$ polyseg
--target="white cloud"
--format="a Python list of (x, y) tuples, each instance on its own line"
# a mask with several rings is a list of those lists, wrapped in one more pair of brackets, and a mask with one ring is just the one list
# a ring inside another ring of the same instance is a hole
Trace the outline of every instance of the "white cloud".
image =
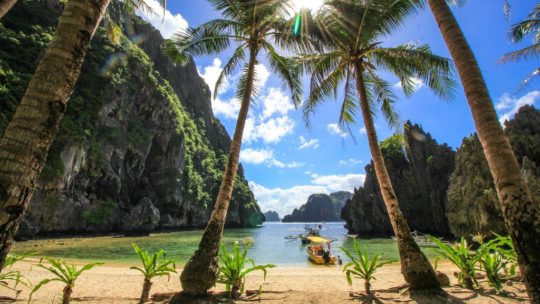
[(327, 129), (330, 134), (337, 135), (341, 137), (345, 137), (347, 136), (347, 132), (343, 131), (338, 125), (339, 124), (328, 124), (327, 127)]
[(259, 140), (260, 139), (266, 143), (278, 143), (281, 139), (287, 135), (291, 134), (294, 128), (295, 123), (292, 119), (287, 116), (281, 116), (283, 117), (273, 118), (261, 123), (257, 124), (254, 123), (253, 118), (250, 122), (251, 126), (249, 131), (244, 133), (244, 138), (247, 143)]
[(344, 175), (336, 175), (318, 176), (312, 179), (312, 184), (324, 186), (330, 191), (350, 191), (352, 192), (354, 188), (363, 185), (365, 178), (365, 174), (348, 174)]
[(281, 217), (291, 213), (294, 208), (297, 208), (306, 203), (309, 196), (316, 193), (324, 193), (328, 194), (332, 192), (341, 190), (353, 192), (353, 189), (363, 185), (365, 175), (361, 174), (334, 175), (324, 176), (320, 176), (315, 174), (311, 185), (300, 185), (287, 188), (267, 188), (254, 182), (249, 182), (249, 185), (255, 196), (260, 207), (263, 212), (270, 210), (277, 211)]
[(176, 31), (187, 29), (189, 23), (179, 14), (174, 15), (167, 9), (163, 15), (163, 9), (161, 6), (159, 1), (155, 0), (145, 0), (145, 4), (146, 4), (151, 8), (152, 12), (144, 12), (137, 10), (137, 15), (154, 26), (154, 27), (160, 31), (162, 36), (167, 39), (171, 37)]
[(240, 157), (240, 161), (245, 163), (254, 164), (260, 164), (264, 163), (273, 159), (273, 151), (269, 150), (262, 149), (258, 150), (250, 148), (245, 149), (241, 150)]
[(294, 161), (287, 163), (278, 160), (274, 157), (274, 153), (272, 150), (264, 149), (257, 149), (247, 148), (240, 151), (240, 161), (244, 163), (256, 165), (265, 164), (269, 167), (286, 168), (298, 168), (303, 166), (305, 164), (298, 162)]
[(283, 93), (280, 89), (274, 88), (270, 88), (269, 93), (264, 97), (263, 102), (263, 107), (264, 107), (261, 119), (265, 119), (270, 117), (276, 113), (283, 115), (285, 115), (294, 108), (294, 107), (289, 97)]
[(319, 139), (315, 139), (307, 140), (302, 136), (299, 137), (300, 143), (299, 150), (310, 148), (315, 148), (319, 147), (318, 140)]
[(310, 195), (316, 193), (328, 193), (328, 191), (324, 186), (310, 185), (304, 185), (287, 188), (267, 188), (254, 182), (249, 182), (249, 185), (255, 196), (260, 207), (263, 212), (270, 210), (278, 212), (281, 218), (288, 214), (290, 214), (294, 208), (296, 208), (305, 203)]
[(339, 165), (345, 166), (348, 165), (355, 165), (363, 163), (361, 162), (363, 161), (352, 158), (347, 159), (349, 160), (341, 160), (339, 161)]
[[(219, 58), (214, 58), (212, 64), (212, 65), (205, 67), (203, 73), (198, 72), (205, 81), (209, 87), (212, 94), (212, 99), (213, 97), (214, 91), (216, 83), (222, 71), (223, 70), (221, 66), (222, 62)], [(228, 80), (226, 77), (222, 82), (219, 94), (224, 92), (227, 91), (230, 85)]]
[(508, 110), (500, 115), (500, 123), (503, 124), (507, 120), (512, 119), (514, 115), (518, 112), (519, 108), (525, 105), (533, 105), (540, 97), (540, 91), (532, 91), (520, 98), (512, 98), (508, 93), (504, 94), (500, 97), (498, 102), (495, 106), (498, 111)]
[[(419, 90), (423, 87), (424, 87), (424, 81), (421, 79), (415, 77), (411, 77), (410, 79), (412, 82), (413, 87), (413, 91), (415, 92)], [(400, 81), (394, 85), (394, 88), (401, 89), (402, 89), (402, 82)]]
[(227, 100), (221, 100), (219, 97), (213, 100), (212, 101), (212, 108), (215, 115), (218, 116), (218, 115), (224, 117), (224, 118), (235, 119), (237, 118), (239, 110), (240, 110), (240, 101), (234, 98)]
[(270, 73), (266, 67), (262, 64), (257, 64), (255, 67), (255, 69), (257, 84), (260, 88), (264, 88), (268, 79), (270, 75)]
[[(199, 74), (204, 80), (209, 87), (211, 94), (212, 109), (215, 115), (230, 119), (236, 119), (238, 115), (240, 108), (240, 102), (236, 98), (232, 98), (227, 100), (223, 100), (219, 95), (214, 100), (214, 93), (215, 85), (217, 81), (222, 70), (221, 64), (223, 64), (219, 58), (214, 58), (212, 64), (209, 66), (204, 67), (203, 72), (199, 71)], [(219, 94), (226, 92), (231, 86), (227, 78), (225, 78), (222, 83)]]
[(361, 133), (359, 134), (367, 134), (367, 131), (365, 127), (361, 127), (363, 128), (360, 128), (359, 132)]

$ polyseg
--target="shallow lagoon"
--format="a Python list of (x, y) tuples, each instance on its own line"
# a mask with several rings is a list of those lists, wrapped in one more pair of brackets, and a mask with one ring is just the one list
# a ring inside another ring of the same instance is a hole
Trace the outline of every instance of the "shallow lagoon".
[[(50, 256), (69, 260), (100, 261), (114, 264), (125, 265), (137, 263), (137, 259), (131, 247), (131, 242), (137, 242), (144, 250), (155, 251), (162, 249), (166, 250), (168, 257), (176, 259), (179, 265), (184, 264), (195, 250), (202, 235), (202, 231), (184, 231), (165, 233), (157, 233), (142, 237), (112, 237), (70, 238), (38, 240), (16, 243), (12, 253), (39, 252), (38, 256)], [(248, 228), (226, 229), (224, 235), (223, 241), (227, 246), (236, 241), (251, 237), (254, 241), (248, 255), (258, 264), (272, 263), (283, 266), (311, 266), (306, 257), (305, 248), (298, 239), (292, 240), (285, 239), (286, 236), (304, 233), (304, 223), (275, 223), (269, 222), (258, 228)], [(323, 224), (322, 235), (337, 240), (331, 244), (333, 254), (342, 256), (345, 263), (347, 260), (339, 249), (340, 245), (352, 250), (353, 243), (352, 238), (348, 237), (342, 222)], [(398, 259), (398, 255), (396, 242), (391, 239), (358, 239), (360, 244), (368, 247), (370, 254), (384, 253), (384, 259)], [(431, 258), (435, 256), (432, 251), (424, 247), (424, 252)]]

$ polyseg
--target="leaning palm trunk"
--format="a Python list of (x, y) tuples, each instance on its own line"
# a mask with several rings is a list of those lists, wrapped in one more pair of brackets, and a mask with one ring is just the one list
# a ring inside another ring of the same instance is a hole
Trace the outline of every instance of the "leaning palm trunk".
[(370, 149), (377, 179), (397, 241), (401, 265), (401, 271), (411, 291), (420, 290), (440, 290), (440, 285), (436, 277), (435, 272), (426, 256), (422, 252), (411, 234), (410, 229), (404, 216), (399, 208), (399, 204), (386, 168), (381, 149), (380, 149), (367, 96), (366, 86), (360, 62), (355, 63), (355, 75), (357, 84), (357, 88), (360, 99), (360, 106), (367, 134)]
[(0, 19), (4, 17), (11, 8), (16, 4), (17, 0), (0, 0)]
[(229, 205), (231, 198), (239, 162), (239, 157), (244, 129), (253, 89), (257, 51), (256, 47), (251, 47), (245, 88), (230, 149), (228, 160), (223, 178), (214, 208), (199, 245), (198, 249), (190, 259), (186, 265), (181, 275), (181, 280), (183, 292), (188, 295), (198, 296), (205, 295), (208, 289), (214, 286), (216, 282), (218, 270), (217, 255)]
[(140, 304), (148, 302), (150, 297), (150, 291), (152, 286), (152, 282), (148, 279), (145, 279), (143, 284), (143, 288), (139, 302)]
[(479, 138), (495, 184), (506, 226), (515, 246), (521, 271), (525, 279), (528, 293), (532, 303), (540, 303), (540, 259), (538, 255), (540, 251), (540, 206), (534, 203), (526, 183), (521, 173), (515, 156), (499, 122), (492, 101), (475, 57), (465, 37), (445, 0), (428, 0), (430, 7), (457, 68), (472, 113)]
[(64, 113), (71, 93), (80, 73), (80, 69), (92, 37), (108, 5), (110, 0), (69, 0), (66, 5), (53, 38), (46, 50), (12, 119), (0, 140), (0, 270), (10, 249), (21, 218), (32, 196), (36, 181), (45, 163), (49, 149), (57, 132), (60, 121)]

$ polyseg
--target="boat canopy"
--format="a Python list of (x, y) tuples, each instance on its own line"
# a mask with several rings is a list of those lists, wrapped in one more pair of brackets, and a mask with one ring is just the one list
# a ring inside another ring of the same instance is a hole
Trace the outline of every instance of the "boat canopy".
[(307, 239), (308, 239), (313, 243), (329, 243), (330, 241), (330, 240), (317, 236), (308, 236)]

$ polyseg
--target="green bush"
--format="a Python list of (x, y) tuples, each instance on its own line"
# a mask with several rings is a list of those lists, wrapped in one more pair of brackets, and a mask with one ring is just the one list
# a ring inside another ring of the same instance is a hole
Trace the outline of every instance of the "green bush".
[(106, 200), (104, 201), (98, 201), (98, 203), (83, 211), (82, 213), (82, 217), (89, 225), (94, 226), (98, 226), (102, 225), (108, 221), (114, 214), (117, 208), (116, 203), (111, 200)]
[(462, 237), (459, 243), (452, 246), (445, 243), (436, 237), (430, 236), (431, 240), (438, 246), (434, 251), (452, 262), (460, 270), (458, 274), (458, 281), (461, 286), (470, 289), (472, 289), (479, 284), (476, 279), (476, 266), (479, 257), (476, 253), (472, 251), (466, 240)]

